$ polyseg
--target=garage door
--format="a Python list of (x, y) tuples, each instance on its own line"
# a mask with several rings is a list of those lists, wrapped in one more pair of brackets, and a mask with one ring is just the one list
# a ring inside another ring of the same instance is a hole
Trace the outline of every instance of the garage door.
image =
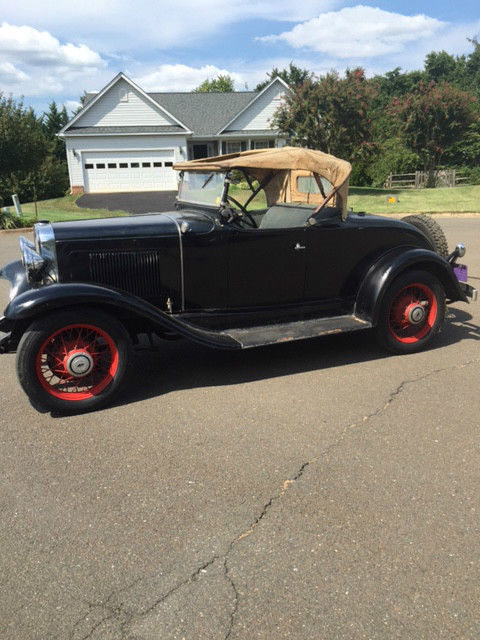
[(173, 151), (140, 151), (138, 152), (92, 152), (82, 154), (85, 192), (108, 192), (131, 191), (167, 190), (177, 190), (177, 173), (172, 167), (174, 160)]

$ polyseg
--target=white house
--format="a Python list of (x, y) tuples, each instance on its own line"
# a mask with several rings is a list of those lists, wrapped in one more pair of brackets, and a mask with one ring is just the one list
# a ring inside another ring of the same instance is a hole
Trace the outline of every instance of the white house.
[(288, 87), (281, 79), (276, 78), (260, 92), (200, 93), (189, 92), (147, 93), (121, 72), (98, 93), (88, 95), (83, 108), (57, 135), (65, 138), (71, 193), (164, 190), (176, 190), (177, 176), (171, 165), (177, 161), (234, 152), (248, 149), (283, 146), (287, 140), (270, 126), (272, 117)]

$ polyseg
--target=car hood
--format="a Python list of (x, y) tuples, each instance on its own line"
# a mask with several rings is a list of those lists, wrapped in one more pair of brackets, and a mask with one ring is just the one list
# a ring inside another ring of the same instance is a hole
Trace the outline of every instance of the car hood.
[(52, 223), (56, 242), (75, 240), (93, 240), (117, 238), (137, 238), (175, 235), (187, 231), (202, 234), (208, 233), (213, 230), (215, 224), (213, 219), (209, 216), (200, 212), (188, 211), (168, 211), (170, 212), (140, 214), (122, 217), (93, 219), (78, 221)]

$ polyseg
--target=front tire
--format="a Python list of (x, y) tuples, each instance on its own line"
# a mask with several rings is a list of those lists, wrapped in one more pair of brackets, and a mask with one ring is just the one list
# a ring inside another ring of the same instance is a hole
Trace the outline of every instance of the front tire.
[(123, 325), (107, 313), (88, 308), (72, 309), (41, 317), (32, 323), (22, 337), (17, 350), (17, 373), (21, 386), (29, 397), (34, 407), (42, 411), (51, 411), (67, 414), (95, 410), (112, 400), (124, 381), (131, 350), (130, 338)]
[(444, 320), (446, 307), (445, 300), (445, 292), (441, 284), (436, 277), (425, 271), (410, 271), (398, 277), (391, 285), (382, 302), (376, 332), (378, 342), (384, 347), (391, 351), (398, 353), (411, 353), (423, 350), (428, 347), (439, 331)]

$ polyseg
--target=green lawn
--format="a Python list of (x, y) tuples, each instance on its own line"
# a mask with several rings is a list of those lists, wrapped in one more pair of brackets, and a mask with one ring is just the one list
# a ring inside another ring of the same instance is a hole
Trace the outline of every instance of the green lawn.
[[(114, 217), (128, 215), (125, 211), (111, 211), (104, 209), (95, 209), (81, 208), (76, 205), (76, 201), (79, 196), (68, 195), (64, 197), (55, 199), (41, 201), (37, 203), (38, 213), (38, 220), (47, 219), (53, 222), (94, 218)], [(34, 203), (22, 204), (22, 210), (24, 217), (35, 222), (35, 207)]]
[[(362, 187), (350, 187), (348, 202), (348, 208), (352, 207), (356, 211), (365, 211), (369, 213), (387, 214), (392, 213), (415, 213), (480, 212), (480, 185), (469, 185), (452, 188), (422, 189), (397, 189), (387, 190)], [(53, 222), (94, 218), (115, 217), (129, 214), (123, 211), (111, 211), (104, 209), (86, 209), (77, 207), (76, 201), (79, 196), (73, 196), (69, 195), (61, 198), (46, 200), (37, 203), (38, 211), (38, 219), (47, 219)], [(34, 203), (21, 204), (25, 220), (35, 222), (35, 210)], [(233, 187), (232, 193), (242, 204), (251, 193), (247, 190), (243, 190)], [(251, 209), (262, 208), (266, 206), (263, 194), (259, 194), (250, 206)], [(395, 203), (388, 203), (388, 196), (393, 196), (397, 199)]]
[[(480, 185), (468, 185), (452, 188), (416, 189), (393, 189), (389, 190), (358, 187), (349, 187), (348, 208), (352, 207), (356, 211), (363, 211), (370, 213), (386, 214), (391, 213), (415, 213), (480, 212)], [(395, 203), (387, 202), (388, 196), (393, 196), (397, 199)]]

